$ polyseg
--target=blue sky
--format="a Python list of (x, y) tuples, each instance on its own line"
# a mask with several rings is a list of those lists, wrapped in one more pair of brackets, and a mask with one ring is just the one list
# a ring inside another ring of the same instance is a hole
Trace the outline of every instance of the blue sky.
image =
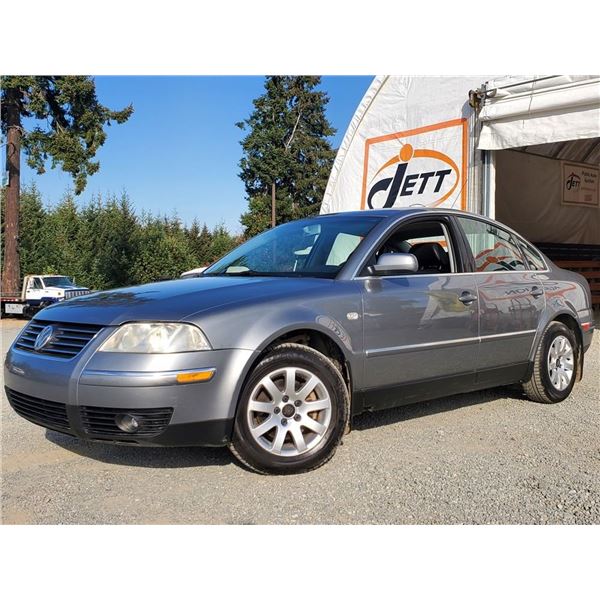
[[(252, 100), (263, 92), (264, 78), (247, 76), (197, 77), (140, 77), (121, 76), (95, 78), (99, 101), (116, 110), (133, 103), (135, 112), (126, 124), (107, 127), (107, 141), (97, 154), (101, 170), (89, 179), (87, 186), (77, 201), (85, 203), (94, 195), (127, 192), (138, 212), (143, 209), (162, 214), (177, 213), (183, 221), (189, 223), (196, 217), (212, 226), (221, 221), (233, 231), (240, 231), (239, 217), (246, 207), (242, 182), (238, 176), (241, 147), (239, 143), (245, 133), (234, 125), (248, 116), (253, 108)], [(324, 76), (320, 87), (330, 95), (327, 116), (337, 132), (331, 143), (337, 148), (357, 106), (372, 80), (370, 76)], [(46, 202), (55, 203), (72, 184), (70, 176), (57, 168), (38, 177), (22, 160), (22, 184), (35, 182)]]

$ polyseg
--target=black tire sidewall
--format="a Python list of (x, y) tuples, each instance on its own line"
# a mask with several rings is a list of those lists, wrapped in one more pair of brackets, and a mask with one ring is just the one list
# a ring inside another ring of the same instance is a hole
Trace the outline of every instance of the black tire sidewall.
[[(323, 463), (335, 450), (343, 434), (348, 416), (347, 393), (343, 379), (333, 364), (324, 356), (311, 349), (305, 350), (301, 347), (292, 349), (286, 348), (276, 349), (267, 355), (253, 370), (244, 385), (237, 411), (234, 428), (234, 446), (248, 464), (257, 470), (276, 474), (294, 473), (313, 469)], [(247, 407), (252, 390), (265, 375), (277, 369), (290, 366), (302, 368), (312, 372), (319, 377), (327, 389), (332, 401), (332, 412), (329, 429), (319, 444), (307, 452), (296, 457), (277, 456), (269, 453), (256, 442), (250, 432), (247, 420)]]
[[(575, 384), (579, 358), (577, 341), (574, 334), (571, 329), (559, 322), (555, 322), (550, 325), (546, 331), (542, 340), (542, 346), (539, 358), (540, 362), (538, 366), (540, 374), (540, 378), (544, 388), (544, 391), (550, 401), (555, 402), (560, 402), (566, 399), (570, 394)], [(574, 371), (570, 382), (566, 389), (561, 391), (556, 389), (551, 383), (547, 365), (549, 351), (554, 339), (561, 335), (566, 337), (569, 341), (573, 349), (574, 357)]]

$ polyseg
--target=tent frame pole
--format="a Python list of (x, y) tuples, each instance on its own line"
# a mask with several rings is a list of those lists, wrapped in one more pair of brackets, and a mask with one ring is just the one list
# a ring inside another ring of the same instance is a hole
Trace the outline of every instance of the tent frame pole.
[(482, 150), (482, 173), (483, 183), (482, 187), (483, 191), (482, 206), (483, 215), (493, 219), (495, 218), (495, 186), (496, 182), (495, 155), (495, 151), (489, 150)]

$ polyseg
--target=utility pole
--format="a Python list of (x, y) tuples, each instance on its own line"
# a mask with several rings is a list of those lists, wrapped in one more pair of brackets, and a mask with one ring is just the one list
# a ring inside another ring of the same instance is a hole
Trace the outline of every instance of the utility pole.
[(6, 119), (7, 131), (6, 164), (8, 175), (8, 185), (6, 191), (4, 245), (2, 283), (2, 290), (4, 294), (15, 293), (19, 290), (20, 278), (20, 269), (18, 248), (19, 226), (20, 175), (21, 126), (20, 113), (18, 103), (18, 90), (9, 88), (6, 92)]
[(274, 182), (273, 181), (271, 188), (271, 226), (272, 228), (276, 226), (276, 186)]

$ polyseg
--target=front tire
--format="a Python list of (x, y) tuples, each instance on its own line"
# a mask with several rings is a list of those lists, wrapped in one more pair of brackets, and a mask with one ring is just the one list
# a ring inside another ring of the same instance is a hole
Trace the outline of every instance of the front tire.
[(230, 449), (239, 460), (251, 469), (264, 474), (292, 474), (316, 469), (331, 459), (344, 433), (349, 416), (349, 397), (347, 388), (341, 374), (332, 361), (315, 349), (297, 344), (288, 343), (277, 346), (265, 356), (253, 370), (243, 388), (235, 421), (233, 440)]
[(523, 384), (524, 393), (533, 401), (544, 403), (557, 403), (566, 399), (570, 394), (575, 383), (579, 357), (579, 347), (574, 332), (561, 322), (553, 321), (548, 325), (541, 338), (535, 355), (532, 373), (530, 379)]

